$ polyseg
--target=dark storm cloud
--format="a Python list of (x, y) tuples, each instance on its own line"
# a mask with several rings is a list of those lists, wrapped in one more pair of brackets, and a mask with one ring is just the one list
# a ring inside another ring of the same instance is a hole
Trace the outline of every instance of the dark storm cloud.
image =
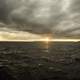
[[(11, 27), (8, 28), (15, 28), (17, 30), (28, 31), (34, 33), (51, 33), (56, 35), (57, 36), (79, 36), (80, 34), (80, 0), (0, 0), (0, 19), (1, 23), (8, 24), (8, 25), (12, 25)], [(13, 27), (13, 24), (14, 25), (16, 26)]]

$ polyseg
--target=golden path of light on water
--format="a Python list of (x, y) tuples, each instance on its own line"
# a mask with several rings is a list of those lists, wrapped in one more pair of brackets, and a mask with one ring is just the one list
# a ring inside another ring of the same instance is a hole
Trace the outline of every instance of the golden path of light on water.
[(44, 38), (37, 39), (33, 39), (21, 40), (5, 40), (7, 39), (0, 40), (0, 42), (40, 42), (42, 44), (39, 44), (43, 46), (44, 49), (45, 47), (45, 52), (49, 53), (49, 49), (51, 42), (55, 42), (53, 43), (58, 42), (66, 42), (64, 43), (71, 42), (80, 42), (80, 39), (57, 39), (53, 38), (55, 39), (47, 37), (46, 38), (42, 39)]

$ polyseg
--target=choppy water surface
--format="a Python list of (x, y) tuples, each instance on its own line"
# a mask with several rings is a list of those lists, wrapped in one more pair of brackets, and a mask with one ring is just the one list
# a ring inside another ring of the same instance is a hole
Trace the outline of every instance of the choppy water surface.
[[(80, 71), (79, 73), (80, 67), (79, 69), (80, 65), (80, 43), (78, 42), (54, 42), (56, 43), (52, 42), (47, 49), (46, 47), (44, 47), (42, 42), (29, 42), (31, 43), (23, 42), (0, 42), (0, 62), (1, 70), (4, 71), (4, 73), (7, 68), (7, 73), (9, 73), (12, 75), (8, 75), (14, 77), (14, 79), (27, 80), (25, 79), (29, 80), (33, 80), (31, 79), (38, 80), (45, 80), (43, 79), (49, 80), (53, 80), (53, 79), (57, 80), (61, 80), (61, 79), (65, 80), (66, 77), (66, 80), (71, 80), (76, 79), (74, 80), (80, 79), (79, 74), (80, 76)], [(1, 72), (0, 70), (0, 75), (1, 73)], [(5, 73), (4, 74), (5, 76)]]

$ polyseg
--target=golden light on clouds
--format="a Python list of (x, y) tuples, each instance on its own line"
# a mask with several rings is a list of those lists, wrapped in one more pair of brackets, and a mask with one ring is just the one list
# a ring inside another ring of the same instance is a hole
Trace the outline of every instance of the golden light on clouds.
[(12, 33), (8, 32), (0, 32), (0, 41), (18, 41), (31, 42), (40, 41), (46, 43), (44, 44), (49, 44), (49, 42), (76, 42), (80, 41), (80, 39), (74, 39), (62, 38), (58, 38), (60, 39), (50, 36), (52, 35), (48, 36), (50, 35), (43, 36), (45, 35), (38, 35), (26, 32), (22, 32), (18, 31), (20, 32), (10, 32)]
[(41, 36), (30, 33), (26, 32), (10, 32), (12, 33), (8, 32), (0, 32), (0, 41), (5, 41), (3, 40), (8, 41), (17, 41), (21, 40), (19, 41), (23, 40), (22, 41), (26, 40), (39, 39), (41, 38)]

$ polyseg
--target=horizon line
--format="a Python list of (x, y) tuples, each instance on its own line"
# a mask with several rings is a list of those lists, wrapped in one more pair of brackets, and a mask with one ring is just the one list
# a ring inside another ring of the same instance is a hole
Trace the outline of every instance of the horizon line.
[(51, 39), (45, 38), (47, 39), (34, 39), (22, 40), (0, 40), (0, 42), (80, 42), (80, 39)]

